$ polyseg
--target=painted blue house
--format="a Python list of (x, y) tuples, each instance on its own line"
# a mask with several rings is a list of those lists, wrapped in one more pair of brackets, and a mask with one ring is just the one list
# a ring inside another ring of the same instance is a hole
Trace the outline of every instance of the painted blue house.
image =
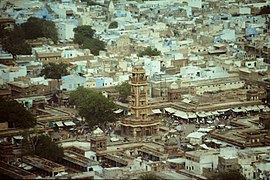
[(52, 17), (49, 13), (47, 8), (44, 8), (39, 11), (35, 13), (37, 17), (47, 20), (52, 20), (53, 18)]
[(76, 74), (72, 74), (70, 75), (64, 76), (60, 79), (62, 80), (61, 90), (66, 91), (71, 91), (75, 90), (80, 86), (84, 86), (85, 82), (86, 82), (86, 78), (80, 76)]
[(96, 88), (100, 88), (104, 86), (104, 81), (103, 77), (97, 77), (93, 79), (96, 81)]

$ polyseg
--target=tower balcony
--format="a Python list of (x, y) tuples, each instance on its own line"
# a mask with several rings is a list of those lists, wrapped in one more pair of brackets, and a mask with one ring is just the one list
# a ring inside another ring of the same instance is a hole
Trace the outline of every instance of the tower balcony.
[(131, 125), (136, 126), (136, 125), (139, 126), (149, 126), (156, 125), (160, 124), (160, 121), (157, 119), (150, 119), (152, 118), (147, 119), (143, 120), (145, 119), (141, 119), (131, 118), (133, 117), (129, 118), (123, 119), (121, 120), (121, 124), (123, 124), (129, 126), (133, 126)]

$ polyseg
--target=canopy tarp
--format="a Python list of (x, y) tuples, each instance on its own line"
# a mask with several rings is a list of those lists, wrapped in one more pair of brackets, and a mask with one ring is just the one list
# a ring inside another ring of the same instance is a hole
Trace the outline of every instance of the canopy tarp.
[(59, 121), (54, 123), (59, 127), (63, 127), (64, 126), (62, 122), (63, 121)]
[(124, 111), (122, 110), (124, 109), (119, 109), (114, 111), (113, 112), (117, 114), (118, 114)]
[(66, 121), (62, 123), (66, 126), (72, 126), (76, 125), (74, 122), (70, 121)]
[(169, 107), (164, 109), (166, 110), (165, 111), (172, 114), (173, 112), (174, 114), (177, 110), (173, 108)]
[(162, 112), (161, 113), (160, 109), (152, 109), (152, 112), (155, 114), (161, 114)]

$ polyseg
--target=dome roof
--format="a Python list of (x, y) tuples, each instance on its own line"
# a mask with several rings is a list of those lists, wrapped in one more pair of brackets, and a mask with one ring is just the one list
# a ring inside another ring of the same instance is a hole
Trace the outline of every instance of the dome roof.
[(177, 83), (175, 82), (174, 82), (170, 85), (170, 89), (178, 89), (179, 87)]
[(105, 134), (104, 133), (99, 127), (93, 131), (93, 135), (97, 136), (101, 136)]

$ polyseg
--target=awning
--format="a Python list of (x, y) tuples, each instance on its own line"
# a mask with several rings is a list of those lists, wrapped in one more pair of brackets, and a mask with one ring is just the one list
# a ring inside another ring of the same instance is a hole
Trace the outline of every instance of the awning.
[(230, 110), (232, 109), (221, 109), (216, 111), (220, 112), (225, 112)]
[(114, 111), (113, 112), (117, 114), (118, 114), (124, 111), (122, 110), (124, 109), (119, 109)]
[(183, 99), (182, 102), (186, 103), (190, 103), (192, 101), (189, 99)]
[(212, 150), (214, 148), (209, 147), (205, 144), (203, 144), (199, 146), (207, 150)]
[(170, 108), (165, 108), (165, 111), (172, 114), (173, 112), (174, 114), (177, 110), (173, 108), (168, 107)]
[(59, 127), (63, 127), (64, 126), (62, 122), (63, 121), (59, 121), (54, 123)]
[(210, 112), (205, 112), (205, 115), (210, 116), (214, 115)]
[(252, 106), (248, 106), (244, 107), (247, 111), (252, 111), (253, 110)]
[(254, 105), (255, 106), (251, 106), (251, 109), (254, 111), (260, 111), (260, 108), (258, 106)]
[(192, 112), (188, 112), (188, 114), (187, 112), (188, 118), (197, 118), (197, 115), (196, 114)]
[(63, 122), (65, 126), (72, 126), (76, 125), (74, 122), (70, 121), (66, 121), (64, 122)]
[(219, 115), (219, 112), (217, 111), (212, 111), (211, 113), (214, 115)]
[(200, 128), (196, 131), (199, 132), (207, 132), (207, 133), (211, 131), (212, 130), (214, 129), (211, 128)]
[(237, 113), (240, 112), (246, 112), (246, 109), (241, 107), (237, 107), (239, 108), (233, 108), (232, 111)]
[(260, 109), (263, 109), (267, 106), (262, 105), (258, 105), (259, 110)]
[(263, 112), (270, 112), (270, 108), (268, 107), (267, 107), (263, 109)]
[(206, 135), (207, 135), (207, 133), (197, 132), (193, 132), (189, 134), (188, 134), (186, 138), (190, 138), (199, 139)]
[(197, 112), (196, 115), (197, 113), (198, 117), (207, 117), (208, 115), (203, 112)]
[(175, 116), (185, 119), (188, 119), (188, 116), (186, 112), (180, 111), (176, 111), (174, 115)]
[(13, 136), (13, 138), (17, 140), (21, 140), (24, 139), (23, 136), (19, 136), (21, 135), (17, 136)]
[(161, 113), (160, 109), (152, 109), (152, 112), (155, 114), (161, 114), (162, 112)]

